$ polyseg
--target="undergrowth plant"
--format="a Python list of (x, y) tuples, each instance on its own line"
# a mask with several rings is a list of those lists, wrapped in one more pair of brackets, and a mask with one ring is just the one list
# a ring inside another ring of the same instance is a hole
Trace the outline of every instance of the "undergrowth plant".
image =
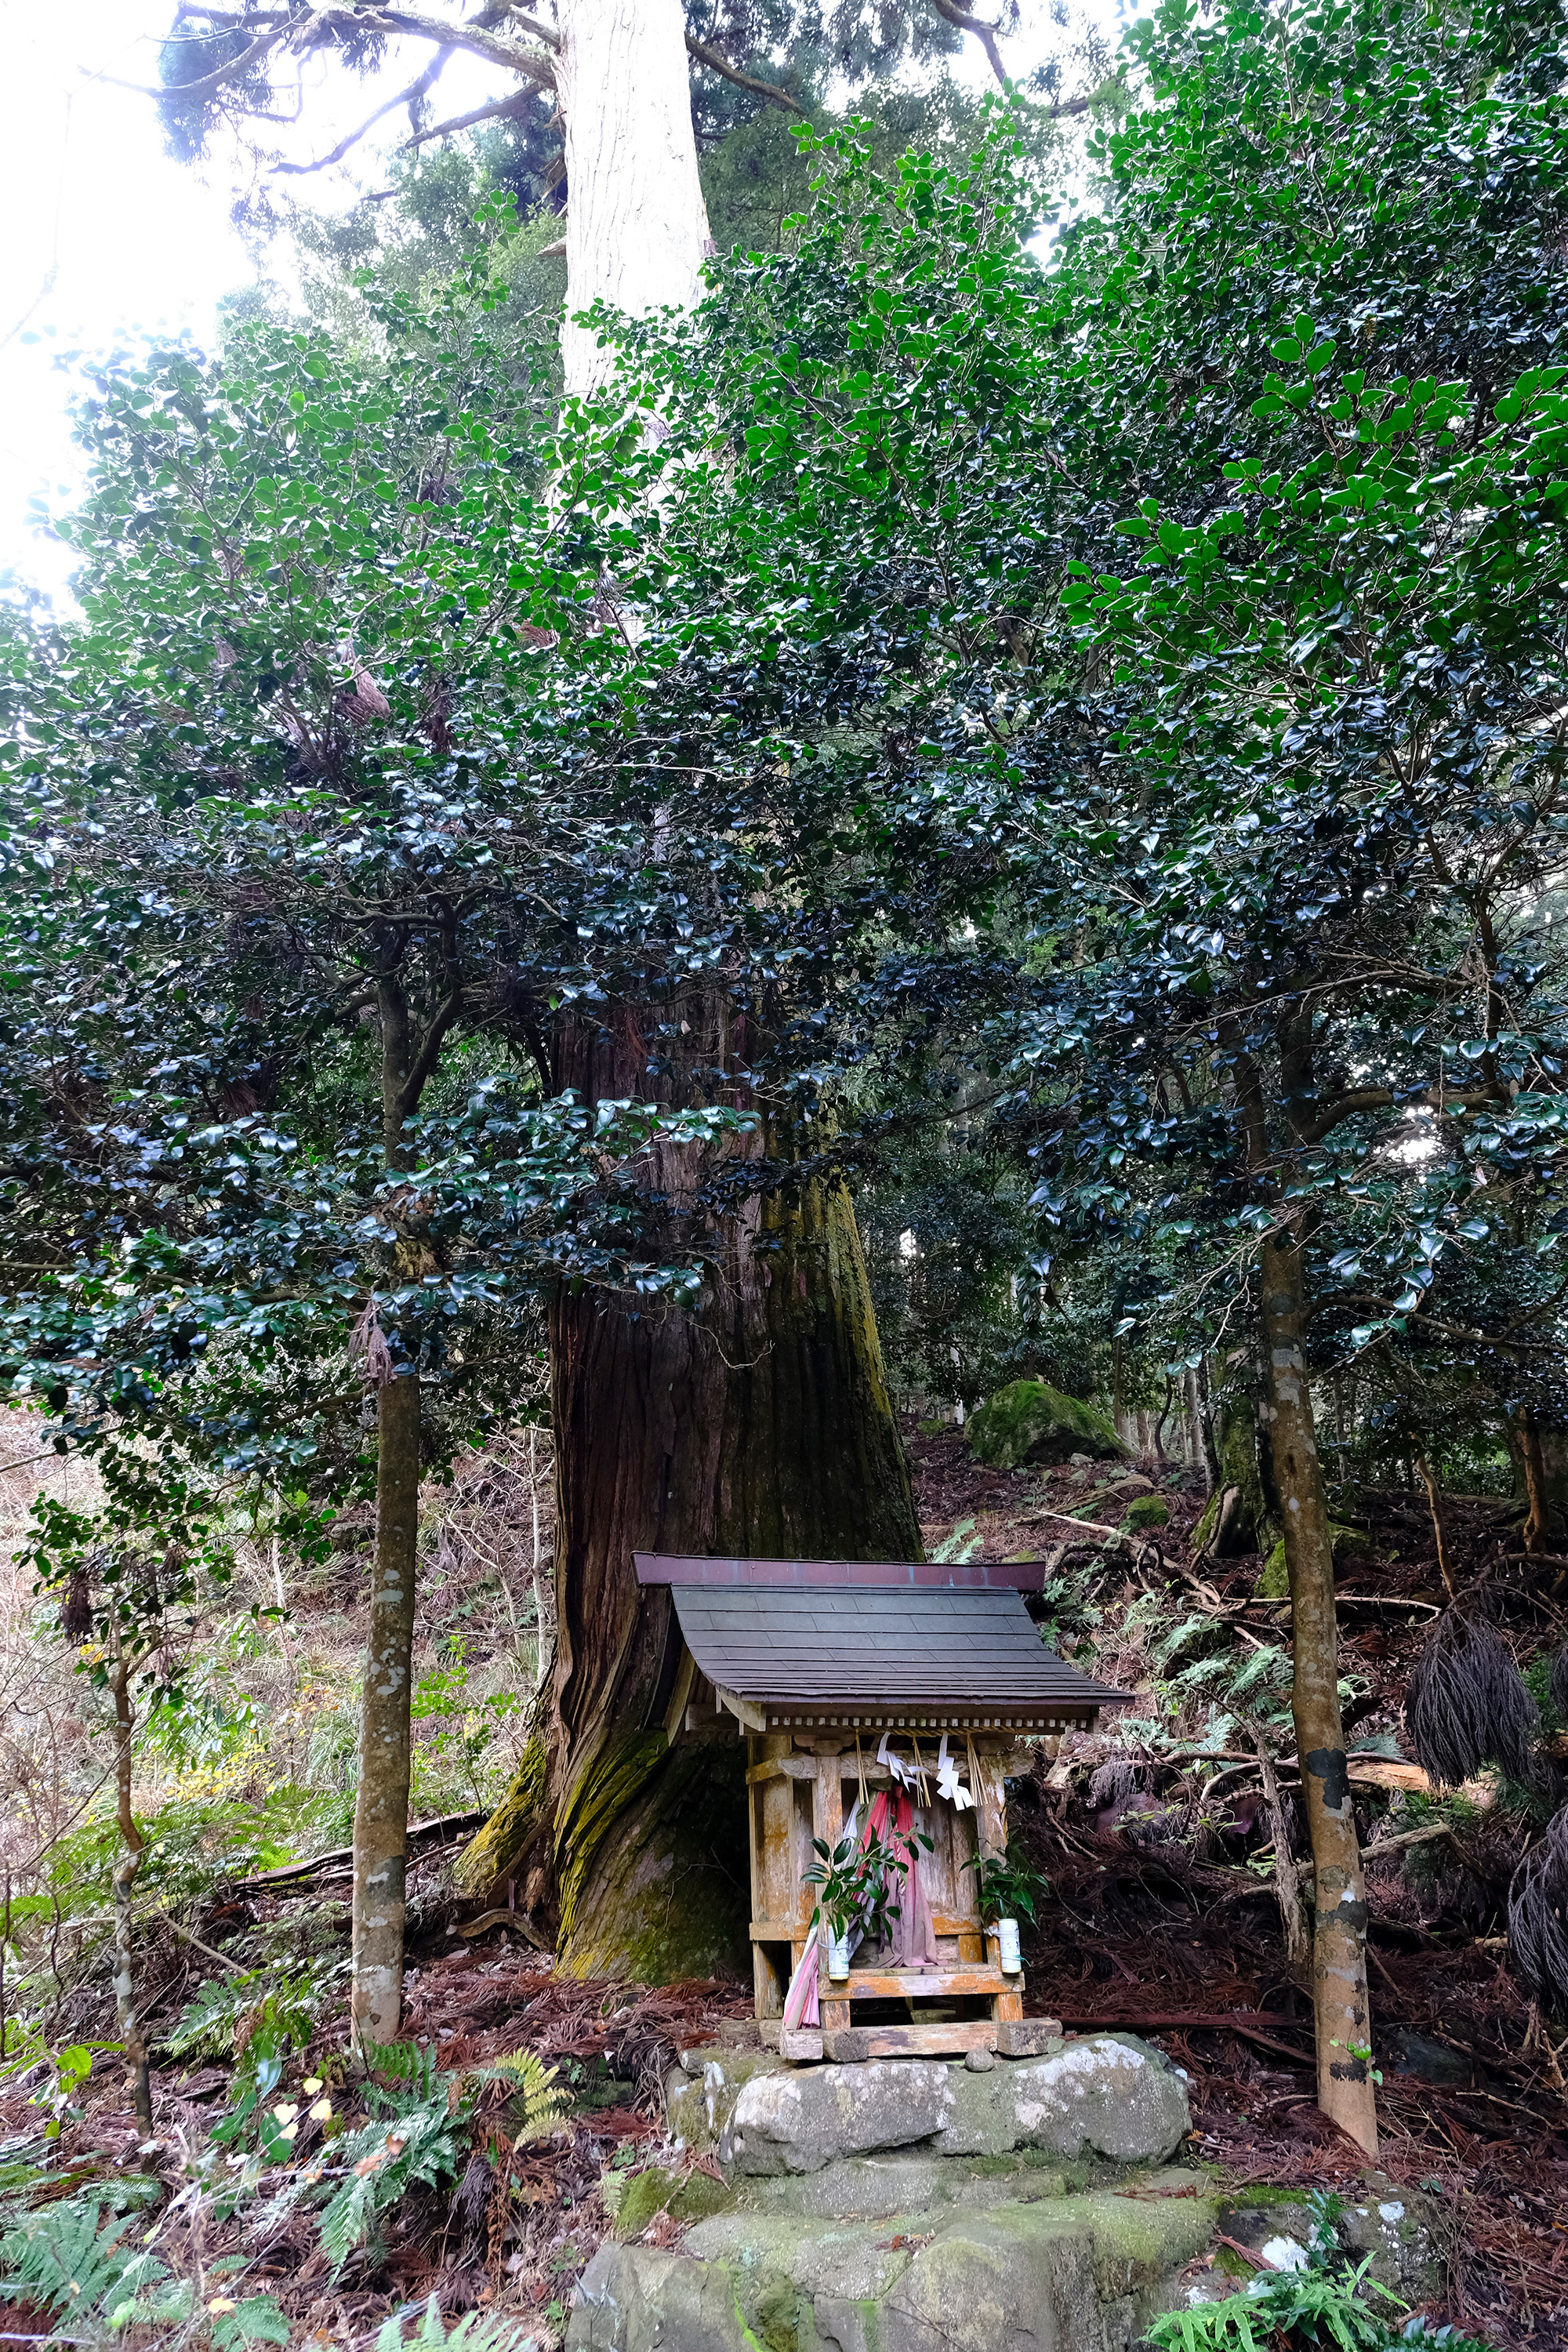
[(1316, 2190), (1307, 2198), (1313, 2223), (1303, 2265), (1259, 2271), (1242, 2290), (1219, 2301), (1165, 2314), (1149, 2325), (1144, 2341), (1157, 2352), (1390, 2352), (1396, 2347), (1428, 2352), (1487, 2352), (1489, 2347), (1447, 2327), (1435, 2328), (1420, 2316), (1406, 2316), (1407, 2305), (1370, 2276), (1372, 2255), (1352, 2265), (1339, 2247), (1335, 2223), (1343, 2200)]
[(569, 2104), (553, 2070), (528, 2050), (510, 2053), (479, 2068), (442, 2074), (428, 2046), (400, 2043), (368, 2047), (363, 2057), (370, 2076), (363, 2092), (371, 2120), (331, 2143), (331, 2164), (307, 2168), (300, 2185), (310, 2191), (324, 2185), (320, 2239), (334, 2273), (374, 2235), (380, 2221), (413, 2187), (442, 2187), (461, 2174), (486, 2092), (497, 2091), (511, 2111), (507, 2137), (512, 2145), (548, 2132)]
[(442, 2320), (437, 2298), (434, 2294), (424, 2307), (424, 2315), (413, 2336), (403, 2333), (405, 2315), (418, 2316), (418, 2306), (413, 2315), (395, 2314), (385, 2322), (375, 2337), (375, 2352), (416, 2352), (416, 2347), (460, 2347), (462, 2352), (535, 2352), (540, 2340), (523, 2321), (475, 2313), (468, 2314), (448, 2329)]

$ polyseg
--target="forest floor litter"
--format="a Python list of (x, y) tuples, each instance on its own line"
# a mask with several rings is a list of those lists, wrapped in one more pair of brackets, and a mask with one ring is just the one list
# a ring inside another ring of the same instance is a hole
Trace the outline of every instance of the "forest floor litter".
[[(228, 2065), (154, 2059), (154, 2145), (143, 2144), (115, 2060), (100, 2057), (51, 2153), (57, 2196), (161, 2172), (172, 2200), (164, 2242), (207, 2276), (227, 2253), (245, 2256), (247, 2288), (274, 2296), (301, 2341), (370, 2346), (387, 2317), (438, 2295), (444, 2315), (479, 2308), (526, 2316), (542, 2347), (560, 2342), (576, 2279), (610, 2231), (627, 2183), (647, 2165), (717, 2173), (712, 2158), (671, 2148), (662, 2114), (662, 2078), (679, 2050), (747, 2038), (752, 1994), (739, 1979), (647, 1988), (559, 1976), (520, 1920), (449, 1895), (443, 1868), (454, 1847), (429, 1839), (416, 1867), (404, 2037), (428, 2049), (442, 2080), (475, 2075), (523, 2050), (554, 2068), (570, 2110), (534, 2137), (508, 2137), (500, 2088), (481, 2093), (468, 2161), (456, 2191), (415, 2186), (334, 2274), (310, 2210), (281, 2195), (224, 2223), (189, 2188), (193, 2162), (225, 2108)], [(1206, 1754), (1100, 1735), (1072, 1739), (1011, 1784), (1013, 1824), (1050, 1888), (1026, 1949), (1028, 2012), (1060, 2018), (1068, 2032), (1131, 2029), (1160, 2046), (1188, 2075), (1194, 2129), (1186, 2152), (1226, 2186), (1364, 2190), (1365, 2162), (1317, 2110), (1310, 2000), (1287, 1974), (1254, 1751), (1243, 1737)], [(1509, 1848), (1489, 1827), (1485, 1796), (1428, 1836), (1391, 1821), (1411, 1775), (1372, 1744), (1363, 1782), (1382, 2141), (1378, 2177), (1436, 2199), (1449, 2224), (1447, 2297), (1429, 2314), (1500, 2347), (1562, 2342), (1568, 2321), (1568, 2055), (1510, 1975), (1501, 1924)], [(956, 1431), (911, 1440), (927, 1549), (996, 1559), (1042, 1558), (1056, 1643), (1119, 1686), (1147, 1692), (1152, 1679), (1139, 1604), (1196, 1597), (1258, 1645), (1280, 1638), (1281, 1602), (1259, 1596), (1257, 1556), (1194, 1565), (1187, 1538), (1206, 1497), (1194, 1472), (1159, 1471), (1169, 1525), (1121, 1538), (1073, 1531), (1069, 1512), (1102, 1529), (1114, 1465), (1000, 1474), (975, 1466)], [(1351, 1738), (1395, 1728), (1408, 1661), (1440, 1593), (1424, 1496), (1363, 1494), (1364, 1541), (1343, 1581), (1342, 1670), (1356, 1680)], [(247, 1942), (341, 1953), (346, 1936), (346, 1887), (326, 1872), (233, 1884), (142, 1947), (153, 2033), (166, 2033), (212, 1965), (254, 1967)], [(1496, 1623), (1533, 1648), (1562, 1637), (1568, 1607), (1510, 1554), (1510, 1530), (1495, 1505), (1451, 1503), (1448, 1535), (1471, 1585), (1486, 1581)], [(339, 1976), (303, 2058), (345, 2126), (361, 2122)], [(20, 2092), (0, 2103), (0, 2166), (40, 2152), (41, 2117)], [(97, 1990), (72, 1992), (63, 2024), (85, 2038), (110, 2039), (111, 2006)], [(50, 2322), (22, 2302), (0, 2310), (0, 2341), (47, 2337)], [(664, 2205), (641, 2234), (651, 2245), (678, 2245), (683, 2231)], [(288, 2152), (292, 2170), (312, 2160), (309, 2123)], [(1288, 1749), (1278, 1764), (1286, 1805), (1293, 1777)]]

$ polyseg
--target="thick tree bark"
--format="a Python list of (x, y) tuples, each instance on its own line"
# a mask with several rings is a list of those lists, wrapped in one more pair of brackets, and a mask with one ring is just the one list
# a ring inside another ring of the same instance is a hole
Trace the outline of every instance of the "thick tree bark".
[[(458, 1864), (459, 1881), (476, 1893), (521, 1873), (526, 1906), (557, 1913), (563, 1964), (575, 1971), (661, 1979), (747, 1962), (749, 1890), (741, 1738), (727, 1716), (688, 1728), (677, 1683), (682, 1648), (668, 1591), (637, 1588), (634, 1549), (716, 1556), (918, 1558), (921, 1545), (907, 1470), (886, 1385), (861, 1248), (849, 1197), (841, 1182), (813, 1178), (753, 1197), (708, 1238), (713, 1264), (700, 1310), (639, 1311), (588, 1295), (558, 1298), (552, 1311), (552, 1401), (557, 1457), (556, 1657), (547, 1702), (512, 1791)], [(615, 1032), (571, 1041), (555, 1078), (587, 1096), (634, 1092), (650, 1052), (642, 1017), (624, 1013)], [(652, 1180), (668, 1200), (690, 1202), (702, 1171), (693, 1155), (672, 1155)], [(759, 1151), (762, 1137), (734, 1147), (737, 1157)]]
[[(749, 1879), (741, 1740), (728, 1717), (689, 1728), (676, 1682), (681, 1646), (668, 1594), (636, 1587), (632, 1550), (861, 1558), (917, 1556), (920, 1536), (886, 1384), (854, 1213), (842, 1183), (809, 1181), (759, 1200), (706, 1236), (715, 1263), (700, 1312), (652, 1311), (588, 1295), (558, 1298), (552, 1312), (552, 1406), (556, 1444), (555, 1659), (534, 1734), (508, 1797), (458, 1864), (459, 1880), (477, 1892), (520, 1875), (526, 1906), (555, 1913), (566, 1967), (658, 1979), (748, 1961)], [(710, 241), (698, 174), (680, 0), (563, 0), (558, 84), (566, 127), (568, 312), (562, 345), (568, 391), (586, 393), (603, 381), (612, 357), (573, 318), (598, 299), (631, 314), (694, 305)], [(650, 1095), (649, 1060), (663, 1067), (677, 1029), (668, 1010), (625, 1007), (601, 1030), (570, 1030), (555, 1042), (552, 1083), (589, 1100)], [(716, 996), (687, 1008), (709, 1049), (690, 1042), (697, 1092), (725, 1061), (726, 1010)], [(664, 1154), (651, 1181), (681, 1213), (704, 1171), (696, 1154)], [(670, 1102), (689, 1098), (676, 1080), (656, 1088)]]
[(1336, 1617), (1331, 1525), (1315, 1436), (1303, 1345), (1306, 1318), (1300, 1253), (1289, 1234), (1276, 1234), (1264, 1244), (1259, 1262), (1260, 1313), (1266, 1365), (1266, 1402), (1274, 1473), (1282, 1511), (1292, 1611), (1294, 1666), (1292, 1703), (1314, 1868), (1313, 1987), (1320, 2107), (1373, 2158), (1378, 2141), (1373, 2086), (1369, 2069), (1371, 2028), (1366, 1961), (1366, 1903), (1338, 1695)]
[(116, 1714), (116, 1749), (117, 1817), (123, 1849), (112, 1873), (115, 1967), (114, 1985), (117, 2021), (126, 2058), (135, 2111), (144, 2137), (151, 2137), (153, 2126), (149, 2055), (137, 2006), (132, 1961), (132, 1896), (145, 1843), (132, 1806), (134, 1715), (130, 1685), (133, 1664), (117, 1635), (112, 1686)]
[(586, 394), (605, 379), (615, 355), (600, 350), (595, 331), (575, 324), (576, 315), (601, 300), (633, 317), (668, 306), (686, 310), (698, 299), (702, 262), (713, 251), (698, 172), (681, 0), (562, 0), (557, 84), (565, 125), (567, 311), (562, 343), (567, 391)]

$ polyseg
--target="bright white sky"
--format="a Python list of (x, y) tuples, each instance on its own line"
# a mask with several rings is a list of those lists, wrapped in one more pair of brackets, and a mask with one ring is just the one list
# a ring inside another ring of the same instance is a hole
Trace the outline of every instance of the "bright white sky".
[[(158, 45), (171, 23), (171, 0), (0, 0), (0, 82), (7, 90), (6, 137), (0, 144), (0, 215), (8, 230), (0, 246), (0, 568), (58, 596), (68, 570), (59, 545), (36, 529), (35, 499), (56, 510), (71, 502), (79, 476), (67, 408), (72, 383), (61, 355), (100, 352), (144, 334), (186, 330), (200, 342), (210, 336), (219, 299), (255, 281), (257, 262), (228, 217), (238, 168), (217, 152), (203, 174), (165, 156), (155, 105), (113, 82), (155, 83)], [(418, 69), (406, 50), (378, 83), (357, 82), (322, 59), (307, 68), (301, 129), (287, 135), (297, 161), (321, 154)], [(377, 185), (376, 162), (408, 133), (402, 110), (389, 116), (338, 172), (285, 183), (321, 208), (350, 203), (357, 186)], [(437, 119), (458, 113), (499, 93), (493, 72), (476, 59), (454, 58), (431, 96)], [(1123, 12), (1118, 0), (1091, 0), (1087, 12), (1112, 31)], [(272, 247), (263, 264), (287, 282), (287, 250)], [(967, 63), (982, 81), (985, 68), (973, 43)]]

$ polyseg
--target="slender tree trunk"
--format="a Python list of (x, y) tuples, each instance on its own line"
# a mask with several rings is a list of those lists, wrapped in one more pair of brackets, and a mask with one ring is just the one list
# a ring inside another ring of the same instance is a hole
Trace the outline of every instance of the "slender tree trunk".
[[(397, 1374), (389, 1356), (370, 1365), (377, 1388), (377, 1511), (363, 1699), (353, 1843), (351, 2023), (355, 2044), (395, 2040), (401, 2018), (411, 1740), (412, 1661), (417, 1577), (417, 1512), (420, 1462), (420, 1390), (416, 1364)], [(389, 1170), (411, 1165), (403, 1129), (417, 1106), (420, 1080), (406, 1000), (395, 977), (380, 982), (384, 1146)], [(401, 1271), (418, 1273), (426, 1247), (416, 1233), (396, 1244)]]
[(1418, 1452), (1415, 1460), (1426, 1486), (1434, 1531), (1438, 1568), (1450, 1601), (1457, 1601), (1458, 1597), (1453, 1578), (1448, 1552), (1440, 1485), (1424, 1452)]
[(395, 2040), (401, 2018), (408, 1807), (411, 1770), (411, 1680), (416, 1580), (420, 1417), (418, 1373), (413, 1371), (381, 1387), (378, 1397), (377, 1525), (363, 1689), (353, 1842), (352, 2024), (356, 2043)]
[(1266, 1368), (1266, 1410), (1283, 1523), (1292, 1610), (1294, 1667), (1292, 1706), (1307, 1809), (1314, 1872), (1313, 1987), (1320, 2107), (1371, 2156), (1376, 2156), (1378, 2140), (1373, 2087), (1369, 2070), (1371, 2025), (1366, 1959), (1366, 1904), (1338, 1696), (1336, 1614), (1330, 1519), (1315, 1436), (1303, 1349), (1305, 1309), (1300, 1254), (1287, 1234), (1266, 1241), (1259, 1258), (1260, 1311)]
[(112, 1874), (115, 1965), (114, 1988), (118, 2027), (125, 2053), (136, 2115), (144, 2137), (153, 2135), (153, 2116), (148, 2050), (137, 2010), (132, 1961), (132, 1894), (145, 1843), (133, 1814), (132, 1801), (134, 1710), (131, 1691), (132, 1663), (117, 1633), (112, 1686), (116, 1715), (116, 1771), (118, 1823), (123, 1848)]
[(699, 296), (702, 262), (713, 250), (698, 172), (681, 0), (561, 0), (558, 92), (565, 125), (567, 312), (561, 342), (568, 392), (589, 393), (607, 375), (615, 354), (600, 349), (596, 331), (575, 324), (577, 315), (600, 300), (634, 317), (665, 307), (689, 310)]
[(1518, 1408), (1516, 1421), (1528, 1508), (1521, 1533), (1523, 1547), (1527, 1552), (1539, 1553), (1550, 1549), (1550, 1500), (1540, 1433), (1534, 1415), (1526, 1406)]

